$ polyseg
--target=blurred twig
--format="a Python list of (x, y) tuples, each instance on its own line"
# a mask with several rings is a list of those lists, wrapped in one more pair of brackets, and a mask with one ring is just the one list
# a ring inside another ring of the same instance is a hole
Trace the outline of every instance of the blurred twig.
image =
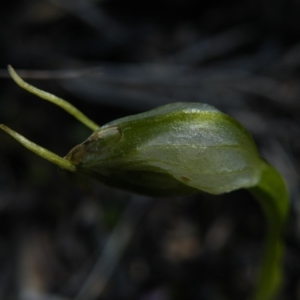
[(85, 23), (98, 31), (107, 39), (115, 44), (122, 42), (129, 32), (125, 29), (125, 25), (121, 25), (110, 17), (97, 5), (96, 6), (96, 1), (92, 0), (89, 1), (85, 0), (68, 1), (68, 0), (61, 1), (55, 0), (46, 0), (49, 2), (76, 16)]
[(133, 195), (132, 199), (112, 233), (105, 246), (100, 256), (97, 260), (92, 270), (74, 300), (90, 300), (95, 299), (101, 295), (112, 276), (121, 259), (123, 254), (127, 247), (139, 223), (143, 217), (150, 201), (150, 198), (141, 196)]
[[(57, 70), (59, 71), (53, 70), (30, 70), (16, 69), (19, 75), (24, 79), (34, 79), (45, 80), (54, 79), (52, 80), (59, 79), (69, 79), (81, 77), (89, 75), (93, 75), (97, 74), (98, 75), (102, 73), (102, 67), (93, 67), (91, 68), (86, 68), (70, 70)], [(0, 69), (0, 78), (10, 78), (10, 76), (7, 70), (5, 69)]]
[(254, 40), (258, 38), (258, 34), (254, 24), (245, 25), (238, 27), (222, 32), (215, 36), (207, 38), (185, 48), (177, 53), (172, 55), (167, 58), (167, 61), (170, 61), (174, 63), (181, 64), (195, 65), (214, 58), (223, 56), (243, 46), (251, 44)]

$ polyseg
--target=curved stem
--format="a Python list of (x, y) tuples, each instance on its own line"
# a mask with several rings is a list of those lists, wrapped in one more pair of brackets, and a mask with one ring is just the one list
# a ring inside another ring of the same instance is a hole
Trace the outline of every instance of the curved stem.
[(265, 251), (260, 272), (258, 279), (258, 284), (253, 299), (256, 300), (273, 300), (281, 287), (283, 276), (282, 264), (284, 248), (283, 246), (282, 235), (284, 228), (289, 206), (288, 192), (284, 181), (278, 171), (270, 165), (263, 161), (263, 167), (261, 179), (259, 183), (256, 187), (250, 189), (251, 193), (258, 199), (262, 206), (267, 220), (267, 234), (265, 247)]
[(35, 153), (45, 159), (64, 169), (73, 172), (77, 171), (76, 170), (76, 166), (70, 161), (64, 158), (59, 156), (52, 152), (28, 140), (28, 139), (14, 131), (8, 127), (2, 124), (0, 124), (0, 128), (10, 135), (25, 147), (31, 151)]
[(22, 88), (35, 95), (56, 105), (62, 108), (63, 109), (82, 123), (87, 127), (94, 131), (99, 130), (100, 126), (94, 122), (85, 115), (75, 107), (71, 104), (65, 100), (47, 92), (41, 90), (29, 84), (19, 77), (19, 76), (11, 66), (9, 64), (8, 69), (9, 73), (15, 82)]

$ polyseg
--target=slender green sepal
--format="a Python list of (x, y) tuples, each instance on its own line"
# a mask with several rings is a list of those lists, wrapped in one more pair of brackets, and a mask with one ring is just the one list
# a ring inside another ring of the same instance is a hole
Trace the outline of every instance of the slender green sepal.
[(9, 64), (8, 69), (9, 73), (15, 82), (22, 88), (35, 95), (56, 105), (62, 108), (63, 109), (93, 131), (97, 130), (101, 127), (91, 120), (74, 106), (65, 100), (58, 97), (50, 93), (41, 90), (29, 84), (19, 77), (19, 76), (11, 66)]
[(30, 141), (23, 136), (14, 131), (8, 127), (2, 124), (0, 124), (0, 128), (10, 135), (25, 147), (43, 158), (66, 170), (74, 172), (76, 171), (76, 168), (74, 164), (68, 160), (59, 156), (52, 152)]
[(249, 189), (252, 193), (259, 201), (264, 211), (267, 223), (267, 227), (265, 247), (265, 251), (256, 289), (253, 300), (271, 300), (275, 299), (282, 285), (283, 277), (283, 262), (284, 244), (282, 240), (282, 236), (284, 229), (289, 207), (289, 202), (287, 189), (284, 181), (278, 171), (266, 162), (262, 161), (263, 165), (261, 180), (256, 187)]

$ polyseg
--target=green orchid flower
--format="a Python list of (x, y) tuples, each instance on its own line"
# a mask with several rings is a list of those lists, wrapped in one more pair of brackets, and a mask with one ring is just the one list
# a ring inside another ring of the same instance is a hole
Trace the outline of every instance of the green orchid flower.
[(268, 229), (265, 253), (253, 300), (269, 300), (274, 299), (280, 288), (282, 281), (282, 267), (283, 245), (281, 238), (288, 212), (289, 204), (288, 195), (285, 183), (278, 171), (260, 157), (252, 137), (236, 120), (207, 104), (195, 103), (176, 103), (167, 105), (142, 113), (113, 121), (101, 127), (92, 121), (68, 102), (51, 94), (40, 90), (23, 81), (10, 66), (9, 72), (18, 85), (30, 92), (61, 107), (93, 131), (88, 139), (75, 147), (63, 158), (37, 145), (4, 125), (0, 126), (5, 131), (30, 150), (66, 170), (76, 174), (91, 177), (111, 186), (153, 196), (160, 196), (183, 195), (204, 192), (212, 194), (220, 194), (230, 192), (242, 188), (246, 188), (260, 201), (268, 222)]

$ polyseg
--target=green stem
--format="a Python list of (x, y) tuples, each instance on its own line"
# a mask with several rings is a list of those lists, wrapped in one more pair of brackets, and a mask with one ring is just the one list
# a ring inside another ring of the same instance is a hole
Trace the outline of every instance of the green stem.
[(265, 251), (256, 289), (253, 299), (256, 300), (274, 300), (281, 287), (283, 276), (282, 264), (284, 248), (282, 240), (282, 236), (288, 212), (289, 204), (287, 188), (284, 181), (278, 171), (270, 165), (263, 161), (263, 169), (261, 179), (258, 185), (250, 190), (254, 196), (258, 199), (262, 206), (267, 220), (267, 234), (265, 247)]
[(91, 120), (74, 106), (65, 100), (47, 92), (41, 90), (31, 85), (26, 82), (17, 74), (13, 68), (9, 65), (8, 68), (9, 73), (15, 82), (22, 88), (33, 94), (62, 108), (63, 109), (82, 123), (87, 127), (94, 131), (99, 130), (100, 126)]
[(0, 124), (0, 128), (10, 135), (25, 147), (43, 158), (57, 165), (63, 169), (73, 172), (76, 172), (76, 166), (70, 161), (66, 159), (61, 157), (50, 151), (28, 140), (28, 139), (14, 131), (8, 127), (2, 124)]

